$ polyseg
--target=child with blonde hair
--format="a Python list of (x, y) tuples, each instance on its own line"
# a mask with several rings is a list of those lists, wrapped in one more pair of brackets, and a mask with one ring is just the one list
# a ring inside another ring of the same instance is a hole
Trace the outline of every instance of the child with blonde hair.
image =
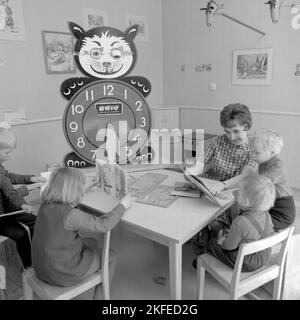
[[(101, 256), (96, 244), (92, 247), (87, 244), (79, 235), (79, 231), (99, 233), (104, 233), (114, 228), (119, 221), (123, 214), (131, 205), (131, 196), (125, 196), (115, 208), (108, 213), (97, 217), (84, 212), (78, 209), (77, 206), (81, 201), (86, 191), (96, 184), (95, 180), (87, 182), (83, 173), (78, 169), (67, 167), (60, 167), (52, 172), (47, 185), (41, 195), (42, 199), (42, 203), (38, 212), (32, 244), (32, 254), (33, 266), (38, 277), (42, 280), (52, 285), (59, 286), (71, 286), (79, 282), (84, 278), (92, 274), (101, 268)], [(116, 261), (112, 252), (110, 252), (110, 257), (109, 266), (111, 279), (113, 274)], [(96, 289), (95, 298), (102, 293)]]
[[(34, 212), (34, 208), (26, 203), (25, 199), (23, 197), (28, 195), (29, 191), (39, 188), (44, 182), (43, 178), (30, 175), (23, 175), (9, 172), (3, 167), (3, 163), (9, 159), (12, 151), (16, 148), (17, 141), (13, 133), (6, 128), (0, 126), (0, 210), (1, 220), (0, 227), (0, 235), (8, 237), (12, 239), (16, 242), (16, 246), (24, 267), (24, 268), (31, 267), (31, 252), (29, 235), (23, 225), (26, 225), (29, 229), (32, 238), (34, 228), (35, 216), (29, 213)], [(6, 217), (5, 214), (22, 209), (27, 212), (16, 215), (11, 215)], [(24, 185), (16, 189), (12, 186), (15, 184), (19, 184)]]
[(273, 181), (276, 191), (276, 199), (273, 207), (269, 210), (276, 232), (289, 226), (294, 222), (296, 213), (293, 193), (289, 184), (287, 174), (282, 162), (278, 157), (279, 152), (280, 153), (283, 146), (283, 141), (281, 136), (273, 130), (269, 129), (261, 129), (254, 134), (250, 141), (255, 154), (255, 160), (258, 164), (258, 173), (268, 177)]
[[(242, 210), (242, 214), (236, 217), (233, 221), (226, 238), (219, 245), (216, 238), (211, 239), (201, 253), (208, 253), (214, 256), (230, 267), (234, 267), (240, 244), (255, 241), (268, 236), (274, 232), (272, 220), (268, 212), (269, 209), (273, 206), (275, 198), (275, 188), (271, 180), (265, 176), (255, 175), (245, 177), (240, 183), (236, 197), (238, 203)], [(244, 262), (242, 268), (242, 272), (250, 272), (258, 269), (265, 265), (268, 261), (272, 250), (269, 247), (268, 249), (245, 256)], [(196, 258), (193, 262), (194, 266), (196, 265)]]

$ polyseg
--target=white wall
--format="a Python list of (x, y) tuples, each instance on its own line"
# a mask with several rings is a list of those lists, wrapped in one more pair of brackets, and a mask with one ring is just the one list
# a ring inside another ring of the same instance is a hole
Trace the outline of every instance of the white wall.
[[(31, 120), (58, 117), (62, 117), (67, 101), (60, 96), (60, 85), (65, 79), (75, 76), (83, 76), (78, 70), (76, 74), (46, 74), (45, 69), (41, 34), (42, 30), (69, 32), (67, 22), (72, 21), (83, 26), (83, 20), (82, 13), (84, 8), (90, 8), (107, 12), (109, 25), (125, 31), (127, 27), (125, 15), (147, 16), (150, 42), (135, 41), (138, 55), (137, 63), (130, 75), (141, 75), (149, 79), (152, 85), (152, 91), (147, 100), (150, 105), (162, 104), (163, 100), (161, 18), (161, 0), (50, 0), (25, 0), (23, 6), (26, 34), (26, 41), (14, 41), (0, 40), (0, 58), (8, 62), (0, 68), (0, 121), (4, 110), (10, 110), (15, 111), (21, 108), (25, 109), (28, 119)], [(18, 172), (38, 172), (45, 169), (47, 163), (57, 163), (61, 161), (63, 156), (70, 151), (63, 135), (61, 120), (31, 124), (14, 126), (13, 130), (16, 134), (19, 142), (12, 159), (5, 164), (8, 169)]]
[[(300, 62), (300, 30), (294, 30), (291, 26), (291, 20), (293, 16), (289, 8), (282, 8), (280, 20), (277, 24), (273, 24), (270, 18), (269, 7), (260, 0), (236, 0), (218, 1), (224, 3), (223, 11), (228, 14), (266, 33), (265, 37), (221, 16), (215, 16), (211, 29), (206, 26), (204, 11), (198, 9), (206, 5), (206, 1), (190, 0), (163, 0), (162, 5), (163, 31), (164, 101), (164, 105), (174, 105), (195, 106), (211, 108), (199, 113), (199, 129), (211, 122), (210, 132), (220, 132), (218, 119), (219, 115), (213, 108), (220, 109), (228, 103), (239, 102), (246, 104), (251, 110), (259, 112), (253, 114), (254, 118), (254, 128), (269, 127), (278, 130), (282, 135), (285, 141), (282, 157), (287, 166), (291, 184), (300, 188), (300, 168), (297, 164), (300, 162), (299, 139), (296, 132), (300, 122), (299, 98), (300, 78), (294, 75), (296, 64)], [(253, 48), (273, 48), (274, 53), (272, 86), (235, 86), (231, 85), (232, 65), (232, 50), (237, 49), (250, 49)], [(194, 72), (195, 66), (212, 63), (212, 72)], [(217, 91), (209, 91), (210, 82), (216, 82)], [(185, 65), (185, 71), (181, 71), (183, 65)], [(263, 110), (270, 113), (258, 113)], [(212, 117), (216, 117), (216, 121), (212, 121)], [(190, 118), (195, 122), (196, 118)]]

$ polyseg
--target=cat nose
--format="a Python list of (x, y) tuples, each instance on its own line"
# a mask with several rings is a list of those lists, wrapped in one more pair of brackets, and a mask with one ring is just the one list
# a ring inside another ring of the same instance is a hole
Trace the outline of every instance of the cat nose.
[(110, 62), (103, 62), (102, 65), (106, 68), (107, 68), (111, 67), (112, 63)]

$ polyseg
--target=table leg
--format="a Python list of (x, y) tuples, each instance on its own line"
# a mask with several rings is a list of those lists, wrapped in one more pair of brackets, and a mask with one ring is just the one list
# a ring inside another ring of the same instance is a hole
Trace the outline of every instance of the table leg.
[(182, 245), (175, 242), (171, 242), (169, 245), (169, 259), (170, 281), (170, 287), (171, 299), (181, 300), (182, 282)]

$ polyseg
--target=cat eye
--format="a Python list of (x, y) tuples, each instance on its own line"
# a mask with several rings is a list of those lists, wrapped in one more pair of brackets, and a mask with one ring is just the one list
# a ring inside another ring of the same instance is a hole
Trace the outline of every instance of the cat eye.
[(97, 48), (94, 48), (90, 50), (90, 56), (93, 58), (98, 59), (101, 55), (101, 50)]
[(111, 52), (111, 56), (115, 59), (120, 59), (122, 57), (122, 53), (121, 50), (117, 49), (112, 49)]

